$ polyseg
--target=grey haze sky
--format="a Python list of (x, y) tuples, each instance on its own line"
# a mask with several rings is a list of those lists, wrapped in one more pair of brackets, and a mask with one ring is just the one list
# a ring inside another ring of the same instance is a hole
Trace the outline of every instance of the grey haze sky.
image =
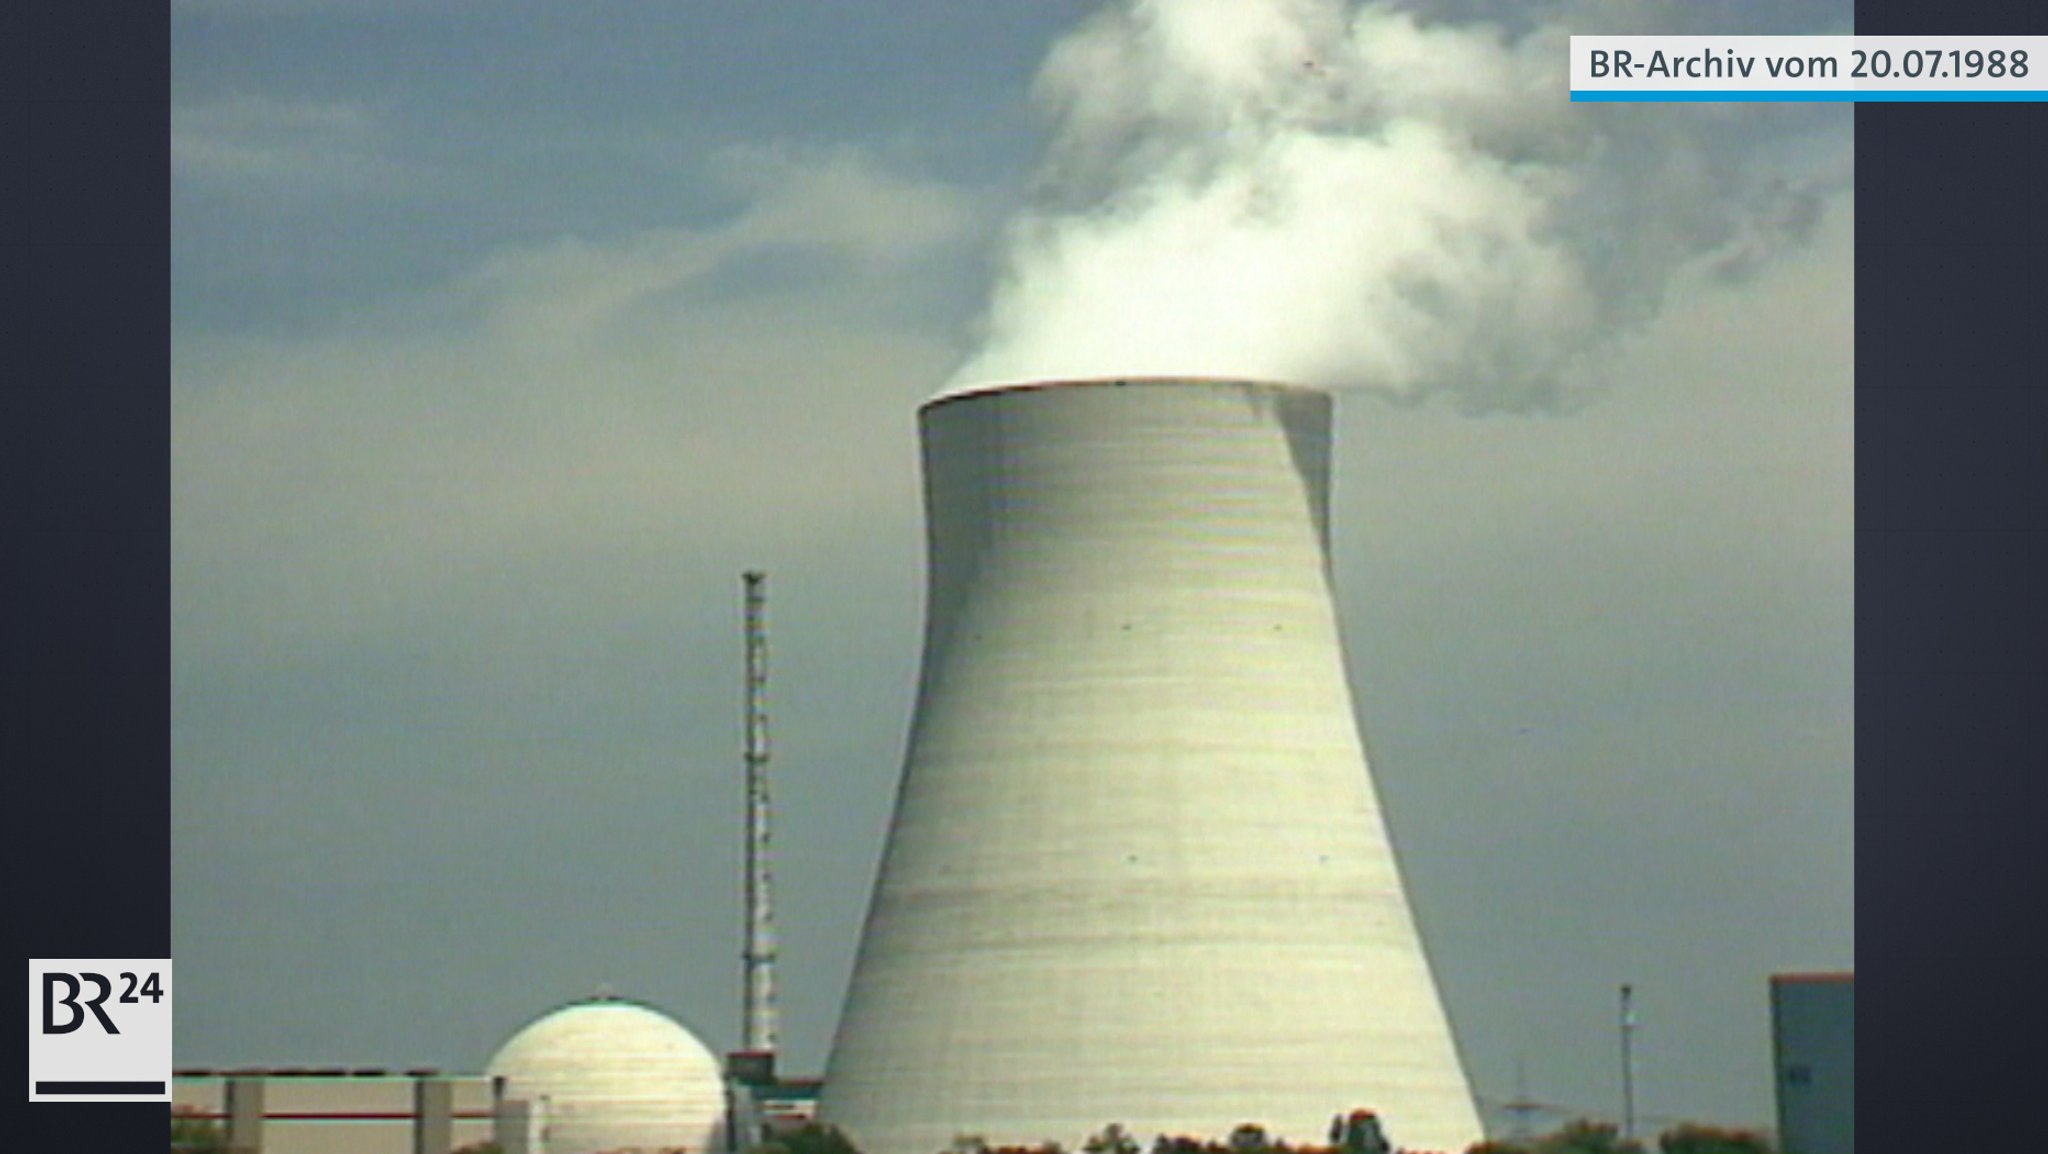
[[(1039, 62), (1096, 4), (401, 3), (396, 0), (173, 0), (173, 919), (180, 1064), (346, 1063), (476, 1068), (529, 1017), (605, 983), (668, 1009), (721, 1049), (737, 1039), (741, 569), (769, 569), (785, 1051), (794, 1070), (822, 1067), (886, 827), (918, 661), (923, 549), (914, 411), (972, 351), (1007, 220), (1034, 197), (1047, 128), (1031, 104)], [(1642, 289), (1642, 319), (1572, 364), (1573, 411), (1468, 417), (1452, 403), (1339, 396), (1333, 563), (1363, 731), (1433, 963), (1483, 1106), (1515, 1097), (1518, 1061), (1531, 1097), (1593, 1114), (1618, 1112), (1615, 987), (1637, 986), (1642, 1113), (1761, 1124), (1771, 1116), (1766, 979), (1772, 971), (1853, 966), (1851, 170), (1848, 110), (1673, 107), (1616, 112), (1690, 133), (1695, 160), (1783, 174), (1808, 210), (1801, 228), (1717, 239)], [(1847, 32), (1849, 5), (1573, 5), (1554, 17), (1575, 32)], [(1429, 20), (1531, 22), (1526, 5), (1408, 5)]]

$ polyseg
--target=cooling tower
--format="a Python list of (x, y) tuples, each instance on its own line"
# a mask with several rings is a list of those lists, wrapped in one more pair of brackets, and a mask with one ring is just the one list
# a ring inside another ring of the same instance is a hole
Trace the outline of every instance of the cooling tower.
[(1143, 1137), (1159, 1132), (1221, 1137), (1248, 1121), (1295, 1142), (1325, 1142), (1334, 1114), (1372, 1108), (1397, 1146), (1461, 1151), (1482, 1132), (1406, 899), (1356, 729), (1330, 584), (1326, 535), (1331, 399), (1309, 388), (1219, 380), (1128, 380), (1028, 385), (942, 397), (921, 410), (929, 541), (927, 628), (918, 698), (890, 834), (828, 1070), (820, 1113), (869, 1154), (935, 1154), (963, 1134), (996, 1144), (1056, 1141), (1071, 1149), (1112, 1121)]

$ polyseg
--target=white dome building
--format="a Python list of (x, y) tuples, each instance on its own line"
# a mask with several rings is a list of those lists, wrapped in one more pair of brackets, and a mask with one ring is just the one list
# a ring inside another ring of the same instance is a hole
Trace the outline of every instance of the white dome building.
[(503, 1044), (488, 1064), (488, 1076), (504, 1079), (503, 1097), (529, 1102), (533, 1124), (532, 1154), (609, 1154), (616, 1151), (681, 1151), (693, 1154), (724, 1149), (725, 1085), (717, 1057), (683, 1026), (648, 1006), (603, 994), (563, 1006), (530, 1023)]

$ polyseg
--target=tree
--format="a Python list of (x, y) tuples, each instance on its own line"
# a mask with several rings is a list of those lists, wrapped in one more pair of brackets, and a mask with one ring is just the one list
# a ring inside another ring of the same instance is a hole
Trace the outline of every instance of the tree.
[(1235, 1154), (1270, 1154), (1275, 1147), (1265, 1128), (1252, 1123), (1243, 1123), (1234, 1128), (1227, 1139), (1227, 1148)]
[(1393, 1154), (1393, 1148), (1384, 1133), (1377, 1115), (1369, 1110), (1360, 1109), (1333, 1119), (1331, 1130), (1331, 1143), (1343, 1154)]
[(772, 1138), (754, 1148), (752, 1154), (861, 1154), (857, 1147), (836, 1127), (811, 1121), (800, 1128)]
[(1087, 1139), (1083, 1146), (1083, 1154), (1141, 1154), (1141, 1145), (1119, 1124), (1111, 1123), (1098, 1133)]
[(173, 1154), (227, 1154), (228, 1148), (225, 1128), (216, 1121), (199, 1115), (186, 1108), (174, 1107), (170, 1114), (170, 1147)]
[(1163, 1133), (1156, 1136), (1150, 1154), (1222, 1154), (1222, 1148), (1213, 1143), (1205, 1143), (1192, 1137), (1181, 1135), (1168, 1135)]
[[(1644, 1154), (1645, 1148), (1639, 1141), (1621, 1139), (1615, 1125), (1582, 1119), (1569, 1123), (1556, 1132), (1534, 1138), (1514, 1140), (1494, 1139), (1469, 1146), (1464, 1154)], [(1685, 1123), (1664, 1132), (1658, 1139), (1659, 1154), (1778, 1154), (1768, 1139), (1755, 1132)]]
[(1581, 1119), (1566, 1124), (1559, 1130), (1538, 1140), (1533, 1147), (1535, 1154), (1645, 1154), (1644, 1147), (1633, 1139), (1620, 1139), (1618, 1128), (1614, 1124)]
[(1665, 1132), (1659, 1137), (1659, 1147), (1663, 1154), (1774, 1154), (1774, 1147), (1768, 1139), (1756, 1132), (1721, 1128), (1685, 1123)]

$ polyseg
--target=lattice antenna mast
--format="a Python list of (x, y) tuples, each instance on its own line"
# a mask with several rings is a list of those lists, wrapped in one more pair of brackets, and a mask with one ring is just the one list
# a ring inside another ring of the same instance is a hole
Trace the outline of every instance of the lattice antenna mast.
[(746, 721), (745, 766), (747, 802), (745, 868), (745, 918), (743, 1014), (743, 1050), (772, 1055), (776, 1049), (778, 1029), (774, 977), (776, 944), (771, 896), (771, 858), (768, 715), (766, 706), (767, 644), (765, 627), (766, 573), (754, 569), (744, 573), (746, 674)]

